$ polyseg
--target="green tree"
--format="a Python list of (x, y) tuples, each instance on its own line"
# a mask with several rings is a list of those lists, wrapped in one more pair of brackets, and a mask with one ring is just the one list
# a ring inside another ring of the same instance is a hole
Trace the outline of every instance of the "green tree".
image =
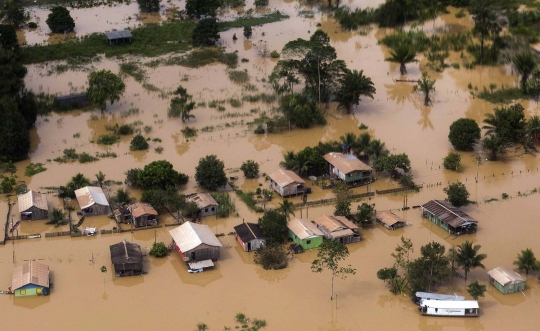
[(433, 79), (431, 79), (427, 72), (422, 72), (422, 78), (418, 80), (417, 84), (413, 87), (413, 91), (416, 92), (422, 92), (424, 95), (424, 105), (428, 107), (431, 101), (430, 98), (430, 93), (435, 91), (435, 87), (434, 86), (436, 81)]
[(356, 214), (354, 216), (354, 221), (359, 224), (363, 226), (368, 225), (373, 223), (373, 220), (372, 220), (375, 215), (375, 204), (361, 203), (363, 204), (358, 205)]
[(88, 83), (87, 96), (92, 104), (98, 107), (103, 111), (106, 109), (106, 102), (109, 101), (112, 105), (114, 101), (118, 101), (125, 90), (125, 85), (121, 78), (108, 70), (101, 70), (99, 71), (95, 71), (89, 74), (88, 79)]
[(469, 204), (469, 193), (466, 188), (464, 184), (460, 182), (456, 182), (458, 183), (453, 183), (444, 188), (443, 192), (447, 194), (447, 198), (446, 200), (450, 202), (453, 206), (458, 207), (465, 206)]
[(15, 28), (13, 26), (9, 25), (0, 24), (0, 48), (1, 48), (8, 51), (13, 51), (17, 52), (19, 50), (19, 46)]
[(284, 242), (287, 222), (286, 216), (282, 213), (278, 211), (274, 210), (266, 211), (263, 216), (258, 219), (258, 224), (265, 235), (269, 240), (272, 245), (276, 244), (280, 244)]
[(348, 200), (338, 200), (337, 202), (336, 200), (334, 214), (336, 216), (348, 216), (351, 214), (350, 205), (351, 207), (351, 202)]
[(373, 99), (376, 92), (372, 79), (363, 75), (363, 70), (359, 71), (355, 70), (351, 71), (347, 69), (344, 74), (339, 80), (340, 85), (337, 91), (335, 98), (338, 103), (340, 108), (346, 109), (347, 113), (350, 113), (353, 106), (359, 104), (360, 98), (362, 95)]
[(168, 117), (180, 117), (183, 123), (184, 123), (191, 118), (195, 118), (196, 117), (190, 113), (195, 107), (196, 103), (192, 101), (192, 96), (188, 94), (186, 89), (181, 86), (180, 85), (174, 93), (178, 97), (174, 97), (171, 101), (168, 113)]
[(105, 180), (106, 175), (102, 173), (101, 169), (95, 176), (99, 186), (102, 188)]
[(116, 192), (115, 196), (113, 196), (112, 202), (120, 206), (130, 204), (134, 199), (129, 195), (129, 191), (127, 189), (119, 188)]
[(25, 18), (25, 11), (21, 0), (6, 0), (3, 4), (2, 10), (0, 12), (0, 20), (3, 19), (8, 22), (16, 28), (17, 28), (24, 22)]
[(198, 47), (207, 46), (212, 46), (216, 44), (220, 37), (217, 22), (215, 18), (207, 18), (199, 21), (195, 27), (192, 33), (192, 41), (193, 45)]
[(27, 129), (29, 129), (33, 127), (36, 121), (37, 117), (37, 111), (38, 111), (37, 107), (36, 98), (33, 92), (29, 91), (30, 90), (23, 89), (23, 91), (19, 93), (16, 97), (16, 101), (18, 104), (18, 108), (20, 112), (23, 116), (25, 120)]
[[(354, 146), (353, 149), (354, 154), (359, 156), (362, 154), (366, 155), (369, 151), (369, 147), (371, 142), (371, 136), (368, 132), (364, 132), (359, 135), (355, 144), (355, 148)], [(378, 155), (382, 154), (379, 152), (377, 152)]]
[(496, 134), (505, 144), (512, 142), (520, 142), (523, 136), (526, 124), (523, 105), (517, 103), (508, 107), (503, 106), (495, 108), (493, 113), (487, 113), (483, 121), (484, 125), (482, 128), (486, 130), (486, 135)]
[(540, 117), (536, 115), (533, 116), (527, 120), (526, 124), (525, 133), (525, 140), (526, 144), (530, 146), (534, 146), (534, 142), (538, 140), (539, 135), (540, 131)]
[(248, 160), (244, 162), (243, 162), (240, 168), (243, 172), (245, 177), (248, 178), (257, 178), (259, 174), (259, 164), (256, 162), (252, 160)]
[(365, 149), (365, 153), (370, 159), (375, 161), (380, 158), (388, 156), (389, 152), (386, 148), (384, 142), (382, 142), (378, 139), (375, 139), (370, 141), (368, 146)]
[(147, 150), (149, 147), (149, 145), (147, 141), (141, 134), (136, 134), (132, 139), (130, 143), (130, 151)]
[(527, 81), (529, 77), (537, 66), (538, 62), (537, 58), (532, 52), (526, 51), (528, 52), (523, 52), (519, 53), (512, 59), (513, 65), (515, 69), (521, 76), (521, 88), (523, 93), (527, 93)]
[(465, 281), (467, 280), (467, 276), (469, 271), (475, 268), (479, 267), (485, 269), (485, 268), (482, 262), (487, 256), (486, 254), (480, 254), (478, 253), (481, 247), (480, 245), (473, 245), (473, 242), (466, 241), (457, 246), (456, 253), (456, 261), (457, 265), (461, 267), (465, 274)]
[(540, 270), (540, 261), (537, 260), (532, 250), (528, 248), (524, 249), (526, 250), (521, 250), (521, 254), (518, 254), (517, 259), (512, 263), (517, 266), (519, 270), (525, 270), (525, 271), (528, 276), (529, 271), (533, 271)]
[(198, 19), (204, 16), (210, 16), (215, 17), (217, 9), (221, 6), (221, 0), (186, 0), (185, 8), (187, 15)]
[(28, 130), (26, 129), (27, 125), (23, 116), (19, 111), (15, 102), (10, 98), (5, 96), (0, 99), (0, 127), (0, 159), (16, 162), (27, 158), (30, 147), (30, 139)]
[(254, 262), (261, 265), (266, 270), (278, 270), (287, 267), (288, 262), (287, 257), (288, 252), (285, 250), (283, 245), (275, 244), (277, 245), (262, 246), (254, 252)]
[(455, 121), (451, 124), (448, 137), (451, 143), (456, 149), (465, 151), (472, 150), (475, 142), (480, 139), (481, 135), (481, 131), (478, 125), (475, 120), (466, 118), (462, 118)]
[(173, 169), (173, 165), (169, 162), (165, 160), (161, 160), (157, 161), (154, 161), (146, 165), (143, 169), (138, 172), (137, 179), (137, 184), (145, 190), (157, 189), (166, 190), (173, 190), (176, 185), (185, 185), (188, 180), (188, 176), (178, 172)]
[(287, 60), (282, 60), (278, 61), (269, 77), (269, 81), (272, 87), (277, 94), (280, 95), (284, 94), (286, 92), (293, 94), (294, 89), (294, 85), (301, 83), (298, 77), (297, 61), (292, 59)]
[(540, 98), (540, 67), (538, 67), (532, 72), (531, 76), (527, 81), (526, 86), (527, 84), (526, 89), (528, 93), (532, 98), (536, 100), (536, 103), (538, 107), (538, 102)]
[(255, 0), (254, 3), (255, 7), (261, 7), (268, 6), (269, 2), (269, 0)]
[(482, 142), (482, 144), (483, 148), (487, 151), (489, 155), (489, 159), (492, 161), (496, 161), (498, 157), (501, 153), (503, 153), (506, 148), (506, 145), (502, 139), (497, 135), (487, 135)]
[(27, 72), (26, 68), (21, 63), (18, 50), (10, 49), (6, 49), (2, 47), (0, 50), (0, 71), (2, 74), (0, 81), (0, 95), (15, 97), (24, 90), (24, 78)]
[(137, 2), (141, 11), (146, 13), (159, 11), (160, 4), (160, 0), (137, 0)]
[(407, 154), (403, 153), (401, 154), (394, 154), (376, 159), (373, 163), (373, 168), (376, 172), (380, 172), (385, 171), (395, 177), (399, 176), (398, 168), (405, 172), (409, 171), (411, 164)]
[(443, 165), (445, 169), (453, 170), (459, 172), (462, 170), (461, 157), (461, 155), (457, 153), (451, 152), (443, 159)]
[(140, 168), (134, 168), (128, 170), (124, 173), (126, 176), (126, 178), (124, 182), (127, 185), (133, 187), (135, 187), (139, 186), (138, 181), (138, 175), (141, 170)]
[(74, 31), (75, 25), (73, 18), (72, 18), (68, 9), (62, 6), (55, 6), (51, 8), (51, 11), (47, 18), (46, 22), (50, 29), (54, 33), (65, 33)]
[(252, 35), (252, 27), (250, 26), (244, 26), (243, 30), (243, 34), (246, 39), (250, 39)]
[(406, 42), (402, 42), (393, 46), (389, 49), (390, 57), (386, 58), (385, 61), (393, 62), (400, 64), (400, 71), (401, 75), (406, 75), (407, 71), (406, 68), (406, 64), (416, 62), (416, 52), (415, 47), (411, 44)]
[(502, 13), (501, 0), (470, 0), (469, 11), (474, 21), (473, 33), (479, 36), (480, 40), (480, 54), (479, 59), (480, 64), (483, 64), (484, 56), (484, 42), (486, 37), (490, 36), (495, 37), (499, 35), (506, 22), (505, 20), (501, 18)]
[(351, 132), (347, 132), (344, 136), (340, 136), (340, 140), (342, 143), (344, 150), (346, 147), (348, 153), (350, 154), (352, 150), (353, 149), (357, 147), (358, 139), (358, 138), (355, 134)]
[(158, 258), (160, 258), (164, 257), (168, 255), (168, 249), (166, 245), (162, 242), (154, 242), (151, 249), (149, 252), (149, 254)]
[(52, 212), (49, 215), (49, 220), (45, 223), (48, 224), (54, 225), (55, 228), (61, 225), (67, 224), (67, 220), (65, 220), (65, 214), (63, 210), (59, 208), (53, 208)]
[(445, 256), (445, 246), (437, 242), (433, 241), (421, 247), (421, 257), (411, 262), (408, 266), (408, 275), (412, 291), (426, 291), (431, 292), (438, 286), (443, 285), (450, 277), (450, 268), (448, 256)]
[(467, 286), (467, 292), (472, 296), (474, 300), (478, 300), (479, 297), (484, 297), (484, 294), (486, 290), (486, 286), (485, 285), (481, 285), (477, 282), (479, 281), (474, 281)]
[(311, 269), (314, 273), (319, 273), (326, 269), (332, 272), (331, 291), (331, 300), (333, 299), (334, 289), (334, 278), (338, 276), (344, 279), (350, 274), (356, 274), (356, 269), (351, 267), (351, 265), (344, 267), (340, 266), (340, 262), (344, 260), (349, 256), (349, 252), (346, 246), (338, 241), (330, 240), (324, 240), (320, 246), (317, 254), (317, 258), (312, 262)]
[(227, 177), (224, 170), (224, 165), (223, 161), (219, 160), (216, 155), (209, 155), (205, 157), (200, 159), (197, 167), (196, 168), (195, 179), (200, 186), (211, 191), (215, 191), (219, 187), (221, 187), (227, 184)]
[(82, 188), (90, 185), (91, 184), (90, 180), (81, 173), (77, 173), (76, 175), (71, 178), (70, 182), (66, 185), (70, 187), (74, 190)]
[(277, 210), (283, 214), (287, 219), (288, 220), (290, 220), (290, 217), (291, 213), (294, 217), (296, 208), (293, 203), (288, 200), (289, 199), (284, 199), (282, 203), (279, 203), (279, 207)]

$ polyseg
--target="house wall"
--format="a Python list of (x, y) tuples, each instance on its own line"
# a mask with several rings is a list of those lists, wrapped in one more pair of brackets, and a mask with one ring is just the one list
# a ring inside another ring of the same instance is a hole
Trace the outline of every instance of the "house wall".
[(298, 237), (290, 230), (288, 230), (288, 234), (291, 239), (292, 239), (294, 243), (300, 244), (304, 249), (309, 249), (318, 247), (322, 244), (323, 240), (323, 236), (318, 236), (313, 238), (307, 239), (302, 240)]
[(97, 204), (95, 204), (90, 207), (84, 210), (83, 209), (84, 215), (85, 216), (91, 216), (106, 215), (110, 213), (110, 209), (109, 206), (104, 206)]
[[(31, 218), (32, 222), (34, 220), (44, 220), (48, 218), (48, 210), (44, 210), (40, 209), (35, 206), (32, 206), (32, 207), (24, 211), (26, 212), (30, 212), (32, 213)], [(21, 215), (21, 219), (23, 219), (22, 217)]]
[(354, 171), (346, 174), (342, 172), (331, 164), (329, 162), (329, 171), (336, 176), (342, 180), (346, 182), (348, 182), (363, 181), (367, 179), (371, 180), (372, 174), (370, 171)]
[(14, 291), (14, 293), (16, 297), (25, 296), (30, 296), (41, 295), (43, 290), (45, 287), (32, 284), (28, 284)]
[[(237, 236), (237, 240), (239, 244), (240, 244), (244, 251), (248, 252), (249, 251), (253, 251), (258, 249), (262, 247), (260, 246), (264, 246), (265, 240), (263, 239), (254, 239), (248, 242), (244, 243), (239, 236)], [(248, 243), (251, 243), (251, 250), (248, 250)]]
[(157, 220), (154, 215), (143, 215), (135, 219), (133, 216), (133, 222), (135, 227), (141, 227), (152, 226), (157, 225)]
[(489, 283), (493, 286), (500, 292), (504, 294), (509, 294), (519, 292), (525, 290), (525, 282), (514, 282), (510, 283), (505, 286), (499, 283), (494, 279), (490, 276), (489, 277)]
[(280, 195), (284, 197), (287, 196), (294, 195), (298, 194), (298, 190), (297, 183), (293, 183), (283, 187), (279, 186), (275, 181), (270, 180), (270, 187), (280, 194)]
[(211, 260), (215, 260), (219, 259), (220, 255), (220, 247), (211, 246), (204, 244), (202, 244), (189, 251), (183, 252), (183, 255), (190, 258), (190, 262), (194, 262), (199, 261), (211, 259)]
[(218, 206), (214, 205), (213, 205), (200, 209), (200, 214), (202, 217), (207, 216), (209, 216), (217, 214), (217, 210)]

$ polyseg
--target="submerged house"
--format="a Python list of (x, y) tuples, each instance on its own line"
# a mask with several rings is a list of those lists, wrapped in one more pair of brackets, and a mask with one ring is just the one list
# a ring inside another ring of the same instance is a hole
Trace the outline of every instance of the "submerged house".
[(351, 154), (345, 154), (334, 152), (324, 155), (324, 159), (326, 160), (329, 174), (332, 178), (337, 178), (347, 183), (355, 183), (366, 184), (372, 182), (372, 168), (361, 161), (355, 156)]
[(376, 212), (375, 218), (377, 223), (381, 224), (381, 225), (390, 230), (394, 230), (398, 228), (403, 227), (406, 225), (404, 221), (399, 217), (390, 211), (379, 211), (381, 212)]
[(317, 227), (323, 233), (325, 238), (330, 240), (334, 240), (338, 241), (343, 244), (347, 244), (361, 241), (361, 237), (358, 231), (358, 226), (343, 216), (323, 215), (315, 220)]
[(72, 94), (60, 96), (56, 96), (55, 105), (59, 108), (63, 110), (68, 110), (82, 108), (90, 105), (90, 101), (87, 97), (86, 93), (80, 93), (76, 94)]
[(136, 243), (128, 242), (125, 239), (124, 241), (110, 246), (111, 259), (114, 269), (116, 278), (117, 277), (137, 275), (141, 275), (144, 273), (143, 268), (143, 256), (140, 245)]
[(249, 252), (253, 250), (256, 250), (264, 246), (266, 242), (266, 238), (258, 224), (252, 223), (242, 223), (242, 224), (235, 226), (234, 229), (236, 233), (237, 240), (244, 250), (244, 251)]
[(88, 216), (107, 215), (110, 211), (110, 207), (106, 197), (101, 187), (87, 186), (82, 188), (75, 190), (75, 194), (80, 207), (84, 216)]
[(523, 291), (525, 288), (525, 278), (520, 275), (516, 272), (510, 269), (503, 267), (496, 267), (488, 272), (489, 279), (489, 283), (499, 290), (502, 294), (508, 294)]
[(304, 185), (305, 181), (292, 171), (281, 168), (280, 169), (272, 173), (268, 176), (270, 179), (270, 187), (280, 194), (283, 197), (294, 195), (303, 194), (305, 191)]
[(132, 204), (127, 207), (130, 211), (132, 218), (133, 225), (136, 227), (155, 226), (157, 225), (157, 217), (158, 213), (151, 205), (147, 203), (138, 202), (133, 204)]
[(118, 223), (130, 224), (132, 220), (132, 216), (131, 212), (128, 207), (129, 206), (122, 206), (116, 209), (115, 209), (113, 213), (115, 218)]
[(188, 221), (176, 228), (169, 231), (170, 234), (173, 240), (175, 250), (176, 250), (185, 262), (194, 262), (206, 260), (217, 260), (220, 256), (220, 248), (223, 246), (207, 225), (193, 223)]
[(48, 218), (48, 207), (47, 198), (46, 194), (31, 190), (24, 194), (18, 195), (18, 206), (21, 220), (42, 220)]
[(456, 207), (445, 201), (441, 200), (432, 200), (421, 206), (422, 216), (427, 218), (434, 223), (448, 232), (455, 236), (477, 232), (477, 221)]
[(26, 262), (12, 271), (12, 283), (11, 290), (15, 295), (16, 297), (23, 296), (44, 295), (48, 295), (50, 286), (49, 279), (49, 266), (35, 262)]
[(322, 244), (323, 240), (323, 234), (317, 227), (317, 226), (307, 219), (302, 219), (294, 218), (287, 223), (288, 233), (293, 242), (300, 245), (304, 249), (309, 249), (318, 247)]
[(109, 44), (110, 45), (123, 43), (127, 41), (131, 42), (132, 35), (130, 31), (128, 30), (121, 30), (119, 31), (113, 31), (105, 32), (105, 34), (108, 40)]
[(197, 193), (186, 196), (188, 202), (192, 202), (196, 204), (199, 210), (199, 212), (197, 216), (201, 217), (213, 215), (217, 214), (217, 210), (219, 205), (212, 196), (208, 193)]

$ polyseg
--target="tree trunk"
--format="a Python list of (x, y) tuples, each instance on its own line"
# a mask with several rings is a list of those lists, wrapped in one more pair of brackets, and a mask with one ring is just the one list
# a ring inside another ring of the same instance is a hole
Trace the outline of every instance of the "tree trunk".
[(320, 58), (318, 58), (318, 64), (317, 62), (318, 68), (318, 90), (319, 104), (319, 108), (320, 110), (321, 100), (321, 90), (320, 73)]
[(481, 41), (480, 54), (480, 64), (483, 64), (483, 59), (484, 43), (484, 36), (482, 33), (481, 37)]
[(331, 287), (331, 300), (333, 300), (333, 296), (334, 282), (334, 272), (332, 272), (332, 276)]
[(405, 63), (401, 63), (400, 66), (400, 71), (401, 75), (405, 75), (406, 73), (406, 68)]
[(425, 106), (429, 106), (429, 100), (430, 102), (429, 96), (429, 92), (425, 93), (425, 99), (424, 104)]

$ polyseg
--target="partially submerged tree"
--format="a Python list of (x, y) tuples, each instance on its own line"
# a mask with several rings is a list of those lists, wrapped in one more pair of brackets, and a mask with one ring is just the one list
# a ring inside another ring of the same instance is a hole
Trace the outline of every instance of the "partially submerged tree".
[(512, 60), (513, 65), (516, 70), (521, 76), (521, 82), (520, 86), (523, 93), (527, 93), (527, 81), (529, 77), (537, 66), (538, 62), (536, 55), (535, 55), (529, 51), (523, 52), (517, 54)]
[(484, 41), (488, 36), (497, 37), (502, 30), (503, 27), (507, 25), (507, 19), (502, 14), (504, 0), (470, 0), (469, 7), (468, 9), (473, 19), (475, 24), (473, 29), (473, 33), (479, 36), (480, 42), (480, 51), (479, 60), (480, 64), (484, 64)]
[(452, 123), (450, 127), (450, 131), (448, 137), (451, 143), (456, 149), (461, 150), (472, 150), (474, 145), (476, 141), (480, 139), (481, 135), (481, 131), (478, 125), (475, 120), (466, 118), (461, 118)]
[(196, 103), (192, 100), (192, 96), (188, 94), (186, 89), (181, 86), (179, 86), (174, 93), (176, 96), (171, 99), (170, 106), (168, 112), (168, 117), (180, 117), (183, 123), (190, 119), (195, 117), (191, 112), (195, 107)]
[(243, 34), (246, 39), (250, 39), (252, 35), (252, 27), (250, 26), (244, 26), (243, 30)]
[(277, 210), (284, 215), (287, 219), (288, 220), (290, 220), (291, 215), (295, 216), (295, 212), (296, 208), (293, 203), (288, 200), (289, 199), (284, 199), (282, 203), (279, 203), (279, 206)]
[(105, 180), (106, 175), (100, 170), (97, 174), (95, 174), (96, 179), (99, 186), (102, 188)]
[(3, 6), (0, 12), (0, 20), (3, 19), (8, 22), (12, 25), (17, 29), (24, 21), (26, 16), (23, 4), (21, 0), (6, 0), (3, 4)]
[(386, 61), (397, 63), (400, 65), (400, 71), (401, 75), (406, 75), (407, 71), (406, 68), (406, 64), (413, 62), (416, 62), (416, 51), (415, 46), (411, 44), (406, 42), (402, 42), (392, 46), (389, 50), (391, 56), (384, 60)]
[(269, 240), (272, 245), (282, 244), (284, 240), (287, 222), (286, 216), (282, 213), (274, 210), (266, 211), (263, 216), (258, 219), (258, 224), (265, 235)]
[(469, 271), (478, 267), (485, 269), (485, 268), (482, 262), (487, 256), (486, 254), (480, 254), (479, 251), (481, 247), (480, 245), (473, 245), (473, 242), (466, 241), (457, 246), (456, 253), (456, 261), (457, 265), (461, 267), (466, 275), (464, 277), (466, 282)]
[(453, 170), (459, 172), (462, 170), (461, 157), (461, 155), (457, 153), (451, 152), (443, 159), (443, 165), (445, 169)]
[(499, 155), (504, 152), (504, 151), (506, 147), (506, 143), (497, 135), (488, 135), (483, 139), (482, 144), (483, 148), (488, 152), (489, 158), (492, 161), (496, 161)]
[(200, 159), (198, 164), (196, 168), (195, 179), (200, 186), (208, 190), (213, 191), (220, 187), (224, 186), (227, 182), (227, 177), (224, 170), (224, 165), (223, 161), (219, 160), (216, 155), (209, 155), (205, 157)]
[(88, 79), (88, 83), (87, 96), (91, 103), (100, 108), (103, 112), (106, 108), (106, 102), (108, 101), (112, 104), (116, 101), (118, 101), (125, 90), (125, 85), (121, 78), (108, 70), (101, 70), (99, 71), (95, 71), (89, 74)]
[(143, 170), (138, 171), (137, 176), (137, 184), (145, 190), (159, 189), (160, 190), (174, 190), (176, 185), (183, 185), (187, 183), (188, 179), (187, 175), (180, 173), (173, 169), (173, 165), (169, 162), (165, 160), (160, 160), (158, 161), (154, 161), (146, 165)]
[(254, 262), (261, 265), (266, 270), (277, 270), (282, 269), (287, 267), (288, 262), (287, 257), (288, 253), (282, 245), (277, 244), (275, 245), (263, 246), (256, 250), (254, 254)]
[(0, 100), (0, 159), (12, 161), (14, 162), (27, 159), (30, 148), (30, 137), (27, 129), (27, 125), (23, 116), (19, 111), (17, 105), (12, 99), (7, 96), (3, 96)]
[(47, 18), (46, 22), (50, 29), (54, 33), (63, 33), (72, 32), (75, 27), (75, 23), (68, 9), (62, 6), (55, 6), (51, 8), (51, 11)]
[(159, 11), (160, 5), (160, 0), (137, 0), (137, 2), (141, 11), (146, 13)]
[(149, 252), (149, 254), (155, 257), (160, 258), (164, 257), (168, 255), (168, 249), (166, 245), (162, 242), (154, 242), (151, 249)]
[(479, 297), (484, 297), (484, 294), (486, 290), (486, 286), (485, 285), (481, 285), (477, 282), (479, 281), (474, 281), (467, 286), (467, 292), (472, 296), (474, 300), (478, 300)]
[(195, 27), (192, 33), (192, 42), (194, 46), (202, 47), (205, 46), (211, 46), (215, 45), (220, 38), (217, 22), (215, 18), (206, 18), (199, 21)]
[(45, 223), (48, 224), (54, 225), (54, 227), (58, 227), (58, 226), (67, 224), (68, 222), (65, 218), (65, 214), (63, 210), (55, 207), (51, 212), (49, 215), (49, 220)]
[(147, 150), (149, 147), (149, 145), (145, 137), (140, 134), (136, 134), (132, 139), (130, 143), (130, 150), (132, 151)]
[(337, 90), (335, 98), (338, 103), (340, 108), (346, 109), (347, 113), (351, 113), (352, 107), (359, 104), (361, 95), (373, 99), (376, 90), (372, 81), (371, 78), (364, 76), (363, 70), (359, 71), (355, 70), (351, 71), (347, 69), (344, 74), (339, 80), (340, 87)]
[(527, 249), (520, 251), (522, 252), (518, 254), (517, 259), (512, 263), (517, 266), (519, 270), (525, 270), (525, 271), (528, 276), (529, 271), (533, 271), (540, 270), (540, 261), (537, 260), (532, 250), (528, 248), (525, 248)]
[(259, 164), (256, 162), (252, 160), (248, 160), (244, 162), (243, 162), (240, 168), (243, 172), (245, 177), (249, 179), (252, 178), (257, 178), (259, 174)]
[(187, 15), (198, 19), (205, 16), (210, 16), (215, 17), (217, 9), (219, 8), (221, 4), (220, 0), (186, 0), (185, 8)]
[(368, 225), (373, 223), (373, 218), (375, 215), (375, 204), (361, 203), (363, 204), (358, 205), (356, 214), (354, 214), (354, 221), (359, 224), (363, 226)]
[(422, 74), (422, 78), (418, 80), (418, 83), (413, 87), (413, 91), (416, 92), (422, 92), (424, 95), (424, 105), (428, 107), (431, 101), (430, 97), (430, 93), (435, 91), (435, 87), (434, 86), (436, 81), (433, 79), (431, 79), (427, 72), (423, 72)]
[(469, 193), (466, 188), (464, 184), (460, 182), (456, 182), (458, 183), (453, 183), (444, 188), (443, 191), (448, 195), (446, 200), (450, 202), (453, 206), (458, 207), (465, 206), (469, 204)]

